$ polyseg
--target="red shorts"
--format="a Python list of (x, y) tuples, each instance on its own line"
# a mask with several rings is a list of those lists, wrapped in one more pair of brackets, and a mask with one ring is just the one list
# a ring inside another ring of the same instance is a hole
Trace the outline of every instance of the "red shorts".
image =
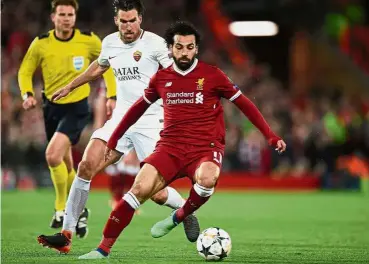
[(146, 163), (150, 164), (155, 167), (164, 178), (168, 185), (169, 184), (178, 178), (189, 177), (193, 181), (196, 171), (202, 163), (208, 161), (212, 162), (221, 168), (223, 155), (224, 155), (224, 150), (216, 147), (202, 147), (187, 145), (184, 147), (180, 148), (164, 145), (158, 145), (153, 153), (142, 162), (142, 165)]

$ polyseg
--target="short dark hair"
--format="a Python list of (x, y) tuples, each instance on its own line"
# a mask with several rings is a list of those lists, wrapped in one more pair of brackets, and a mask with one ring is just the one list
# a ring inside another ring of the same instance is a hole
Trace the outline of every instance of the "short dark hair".
[(53, 0), (51, 3), (51, 11), (53, 14), (56, 10), (57, 6), (62, 5), (68, 6), (72, 6), (75, 10), (76, 11), (78, 11), (79, 6), (77, 0)]
[(114, 0), (113, 3), (114, 13), (117, 14), (119, 10), (125, 11), (129, 11), (135, 9), (136, 9), (138, 14), (142, 16), (144, 12), (144, 6), (141, 0)]
[(196, 45), (199, 45), (201, 41), (201, 37), (199, 32), (196, 29), (194, 25), (189, 22), (185, 21), (177, 21), (171, 25), (166, 31), (164, 35), (164, 38), (169, 49), (169, 46), (174, 44), (174, 36), (177, 35), (186, 36), (190, 35), (194, 35), (195, 37)]

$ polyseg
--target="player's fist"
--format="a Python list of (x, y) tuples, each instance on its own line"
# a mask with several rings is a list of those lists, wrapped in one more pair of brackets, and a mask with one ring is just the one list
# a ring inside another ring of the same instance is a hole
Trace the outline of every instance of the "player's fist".
[(37, 103), (36, 99), (32, 96), (28, 96), (23, 102), (23, 108), (26, 110), (28, 110), (35, 107)]
[(278, 153), (283, 153), (286, 149), (286, 143), (282, 140), (278, 140), (276, 145), (277, 145), (275, 149)]
[(54, 93), (53, 94), (51, 98), (51, 101), (56, 101), (67, 96), (72, 90), (68, 87), (63, 87), (65, 88), (60, 89)]
[(269, 140), (269, 145), (275, 148), (275, 150), (279, 153), (281, 153), (285, 151), (286, 149), (286, 145), (287, 147), (286, 143), (280, 138), (278, 137), (274, 137), (270, 139)]
[(107, 115), (109, 119), (110, 117), (111, 116), (113, 111), (115, 108), (116, 104), (116, 100), (111, 98), (109, 98), (106, 103)]

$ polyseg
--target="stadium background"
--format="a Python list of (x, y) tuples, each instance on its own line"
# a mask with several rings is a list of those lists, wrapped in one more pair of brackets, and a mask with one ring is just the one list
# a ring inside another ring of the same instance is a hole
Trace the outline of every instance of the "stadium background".
[[(274, 130), (287, 141), (288, 151), (280, 156), (267, 147), (263, 138), (231, 103), (224, 102), (227, 131), (227, 146), (223, 170), (216, 194), (198, 213), (202, 229), (212, 226), (219, 226), (230, 233), (233, 243), (233, 251), (228, 263), (369, 263), (368, 159), (369, 155), (369, 9), (368, 1), (330, 0), (231, 0), (145, 0), (146, 12), (142, 28), (161, 35), (170, 22), (178, 18), (191, 20), (204, 35), (204, 41), (200, 48), (200, 58), (221, 68), (260, 109)], [(60, 256), (38, 246), (35, 239), (38, 234), (52, 232), (48, 226), (52, 211), (54, 195), (44, 155), (46, 145), (41, 106), (29, 112), (23, 111), (17, 79), (19, 65), (30, 43), (34, 37), (52, 28), (49, 18), (50, 11), (49, 0), (8, 0), (2, 9), (1, 83), (1, 178), (2, 182), (1, 235), (1, 258), (3, 263), (77, 263), (76, 257), (91, 250), (101, 238), (101, 231), (111, 209), (108, 205), (107, 176), (103, 173), (94, 178), (93, 187), (102, 189), (91, 193), (88, 205), (93, 213), (89, 222), (90, 232), (87, 240), (73, 242), (73, 252), (67, 256)], [(115, 247), (109, 263), (194, 263), (200, 261), (193, 244), (184, 243), (183, 231), (179, 230), (160, 240), (151, 239), (149, 233), (151, 225), (169, 214), (168, 210), (159, 208), (151, 202), (142, 207), (142, 215), (136, 217)], [(113, 20), (110, 0), (79, 0), (80, 8), (77, 19), (78, 28), (94, 30), (101, 38), (116, 30)], [(279, 33), (272, 37), (235, 37), (228, 31), (228, 23), (238, 20), (271, 20), (279, 26)], [(77, 164), (93, 130), (99, 122), (93, 118), (73, 152)], [(103, 81), (96, 81), (89, 100), (92, 109), (96, 114), (99, 96), (104, 90)], [(39, 103), (42, 84), (39, 72), (34, 80)], [(188, 181), (184, 180), (177, 187), (188, 187)], [(186, 198), (188, 188), (184, 188), (183, 193)]]
[[(178, 18), (190, 19), (204, 35), (200, 58), (223, 69), (245, 94), (255, 102), (275, 131), (285, 139), (288, 145), (288, 151), (280, 156), (267, 147), (260, 133), (228, 102), (224, 102), (227, 131), (227, 146), (223, 172), (237, 172), (240, 177), (251, 179), (246, 185), (291, 185), (288, 179), (298, 186), (332, 188), (360, 188), (360, 178), (368, 177), (369, 133), (368, 61), (369, 55), (367, 27), (367, 1), (264, 1), (260, 0), (236, 1), (198, 1), (194, 0), (162, 1), (144, 1), (147, 9), (143, 24), (144, 29), (162, 34), (168, 24)], [(52, 185), (43, 155), (46, 145), (41, 106), (29, 112), (22, 111), (17, 76), (18, 68), (27, 48), (34, 37), (51, 28), (48, 1), (20, 1), (7, 1), (2, 16), (2, 117), (1, 121), (2, 135), (2, 167), (3, 187), (9, 189)], [(115, 29), (110, 1), (81, 0), (77, 27), (93, 30), (102, 38)], [(277, 36), (237, 38), (228, 31), (228, 23), (238, 20), (272, 20), (280, 27)], [(85, 131), (81, 141), (74, 151), (76, 166), (92, 131), (97, 127), (92, 116), (90, 125)], [(99, 91), (104, 90), (104, 83), (96, 81), (89, 100), (93, 111), (98, 111), (96, 102)], [(42, 83), (39, 73), (34, 81), (39, 100), (41, 95)]]

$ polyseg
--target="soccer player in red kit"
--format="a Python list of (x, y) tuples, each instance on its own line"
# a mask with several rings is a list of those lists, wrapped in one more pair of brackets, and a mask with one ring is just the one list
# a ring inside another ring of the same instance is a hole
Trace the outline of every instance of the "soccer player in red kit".
[(190, 23), (179, 21), (166, 30), (165, 39), (173, 55), (174, 63), (171, 67), (158, 71), (152, 78), (149, 85), (144, 94), (128, 111), (108, 141), (105, 153), (105, 159), (109, 160), (118, 140), (122, 137), (129, 127), (134, 124), (150, 105), (160, 98), (163, 98), (164, 116), (164, 126), (154, 152), (143, 161), (143, 166), (136, 178), (132, 187), (111, 213), (103, 232), (103, 238), (97, 249), (80, 257), (80, 259), (93, 259), (106, 257), (110, 252), (111, 248), (124, 228), (130, 223), (136, 209), (154, 194), (161, 190), (179, 177), (189, 176), (194, 182), (189, 197), (183, 207), (173, 212), (169, 217), (153, 226), (151, 233), (154, 238), (164, 236), (191, 214), (207, 202), (213, 192), (220, 173), (225, 143), (225, 126), (223, 116), (223, 108), (220, 102), (221, 98), (225, 98), (233, 102), (261, 132), (272, 146), (279, 152), (284, 152), (286, 145), (283, 140), (272, 132), (270, 128), (255, 105), (243, 95), (236, 85), (221, 71), (216, 67), (197, 60), (197, 55), (201, 36)]

